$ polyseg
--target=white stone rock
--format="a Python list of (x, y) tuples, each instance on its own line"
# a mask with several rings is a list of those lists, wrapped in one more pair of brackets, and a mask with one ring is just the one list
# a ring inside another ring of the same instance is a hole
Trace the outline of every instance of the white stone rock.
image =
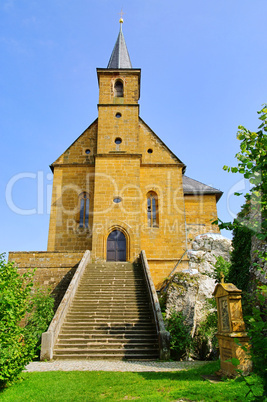
[(207, 233), (196, 237), (192, 244), (192, 249), (188, 251), (189, 264), (189, 268), (182, 271), (182, 273), (177, 273), (174, 277), (167, 291), (166, 312), (167, 319), (173, 310), (177, 312), (182, 312), (185, 317), (185, 324), (190, 325), (192, 337), (194, 335), (198, 326), (205, 318), (210, 309), (207, 305), (206, 301), (211, 298), (215, 287), (215, 280), (211, 277), (214, 271), (214, 265), (216, 262), (216, 257), (221, 256), (228, 261), (230, 260), (230, 253), (232, 249), (231, 241), (219, 234)]

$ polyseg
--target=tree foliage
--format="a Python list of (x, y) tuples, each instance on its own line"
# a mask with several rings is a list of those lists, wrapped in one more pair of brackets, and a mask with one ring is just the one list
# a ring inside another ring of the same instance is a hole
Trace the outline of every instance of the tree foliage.
[[(256, 236), (262, 240), (267, 240), (267, 105), (263, 105), (265, 106), (258, 112), (261, 122), (257, 132), (253, 132), (242, 126), (238, 127), (237, 139), (241, 141), (240, 146), (240, 151), (235, 156), (238, 162), (237, 167), (232, 167), (224, 166), (223, 169), (229, 172), (242, 174), (251, 183), (252, 187), (251, 191), (245, 194), (246, 203), (238, 217), (234, 222), (220, 223), (220, 228), (233, 229), (238, 226), (244, 226), (249, 227)], [(240, 195), (243, 193), (234, 193)]]
[(234, 283), (237, 287), (243, 291), (247, 291), (249, 283), (250, 277), (251, 253), (251, 241), (252, 233), (250, 229), (244, 226), (235, 226), (233, 230), (233, 238), (232, 242), (233, 250), (231, 254), (231, 261), (229, 271), (228, 280), (230, 283)]
[(184, 315), (180, 312), (172, 311), (168, 319), (166, 319), (166, 327), (169, 332), (171, 336), (170, 348), (171, 352), (171, 358), (175, 360), (180, 360), (186, 357), (189, 353), (192, 342), (192, 339), (190, 333), (190, 329), (185, 323), (185, 319)]
[(218, 256), (217, 258), (216, 256), (216, 262), (214, 265), (214, 270), (211, 274), (207, 275), (214, 279), (216, 283), (220, 283), (222, 278), (221, 277), (222, 274), (224, 277), (224, 281), (227, 282), (229, 281), (229, 271), (231, 263), (230, 262), (225, 260), (222, 256)]
[(28, 271), (21, 275), (19, 274), (17, 269), (12, 262), (4, 262), (4, 255), (0, 255), (0, 387), (13, 380), (23, 369), (27, 364), (37, 356), (37, 346), (40, 339), (41, 333), (45, 331), (53, 316), (53, 309), (54, 301), (46, 292), (39, 289), (33, 292), (33, 284), (34, 270)]
[[(261, 123), (257, 132), (253, 132), (240, 125), (237, 136), (240, 141), (240, 152), (235, 155), (238, 162), (236, 167), (232, 167), (224, 166), (224, 170), (234, 173), (240, 173), (251, 183), (252, 187), (250, 191), (245, 194), (246, 202), (241, 211), (233, 222), (224, 223), (220, 221), (220, 229), (224, 228), (234, 230), (232, 264), (229, 275), (233, 283), (244, 289), (247, 285), (248, 281), (248, 271), (251, 261), (249, 258), (252, 235), (261, 241), (266, 243), (267, 239), (267, 105), (263, 105), (265, 106), (258, 112)], [(261, 400), (267, 397), (267, 286), (262, 283), (258, 283), (253, 294), (246, 294), (246, 300), (251, 303), (250, 312), (245, 318), (251, 343), (251, 347), (249, 351), (254, 371), (263, 379), (264, 393)], [(253, 263), (254, 268), (266, 276), (262, 268), (267, 262), (267, 256), (265, 251), (253, 250), (257, 255), (257, 262)], [(241, 195), (239, 192), (235, 195)]]

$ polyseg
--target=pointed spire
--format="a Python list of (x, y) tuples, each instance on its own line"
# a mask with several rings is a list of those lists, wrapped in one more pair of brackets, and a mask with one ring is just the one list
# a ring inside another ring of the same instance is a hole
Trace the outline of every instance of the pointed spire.
[(119, 22), (120, 22), (120, 31), (116, 42), (111, 56), (107, 67), (109, 69), (131, 69), (132, 65), (130, 59), (126, 44), (122, 30), (122, 26), (123, 20), (122, 17)]

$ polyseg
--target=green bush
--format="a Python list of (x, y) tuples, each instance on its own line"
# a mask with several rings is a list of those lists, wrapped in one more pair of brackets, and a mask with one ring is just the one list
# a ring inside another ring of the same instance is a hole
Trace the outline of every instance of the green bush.
[(231, 264), (231, 263), (225, 260), (222, 256), (218, 256), (217, 258), (216, 256), (216, 262), (214, 265), (214, 272), (210, 275), (214, 280), (215, 278), (216, 283), (220, 283), (221, 281), (221, 274), (225, 275), (224, 276), (224, 281), (227, 283), (229, 280), (229, 272)]
[(192, 349), (193, 355), (197, 356), (201, 360), (213, 360), (218, 358), (218, 340), (216, 335), (218, 328), (218, 320), (216, 304), (216, 300), (213, 298), (206, 300), (206, 308), (209, 310), (207, 315), (199, 325), (196, 331), (193, 341), (193, 347)]
[(25, 337), (27, 341), (32, 339), (35, 344), (35, 351), (38, 352), (40, 348), (41, 334), (47, 330), (49, 324), (53, 317), (54, 313), (54, 300), (48, 293), (46, 289), (36, 288), (30, 302), (30, 310), (31, 312), (26, 321), (25, 330)]
[(29, 362), (35, 358), (38, 343), (42, 332), (45, 331), (53, 315), (53, 299), (46, 293), (40, 289), (33, 293), (33, 281), (34, 271), (28, 271), (21, 276), (13, 263), (4, 261), (4, 256), (0, 254), (0, 386), (2, 387), (17, 376)]
[(172, 311), (169, 318), (166, 321), (166, 327), (169, 332), (171, 336), (170, 348), (171, 352), (171, 358), (175, 360), (180, 360), (184, 358), (189, 355), (190, 349), (192, 343), (192, 339), (190, 333), (190, 329), (185, 323), (185, 318), (183, 314), (179, 312)]
[(166, 308), (167, 297), (167, 293), (166, 291), (164, 292), (165, 291), (161, 292), (158, 296), (158, 298), (162, 314), (165, 314)]
[(267, 289), (266, 285), (258, 288), (256, 297), (257, 301), (257, 305), (254, 304), (252, 311), (252, 315), (247, 317), (246, 318), (248, 334), (251, 340), (251, 347), (249, 351), (250, 356), (253, 363), (253, 368), (254, 372), (258, 374), (262, 378), (263, 382), (264, 392), (264, 396), (267, 400)]
[(251, 241), (252, 233), (250, 229), (244, 226), (236, 226), (233, 230), (233, 237), (232, 241), (233, 251), (231, 255), (231, 264), (229, 272), (229, 282), (233, 283), (238, 288), (244, 291), (248, 290), (249, 278), (249, 270), (251, 263)]

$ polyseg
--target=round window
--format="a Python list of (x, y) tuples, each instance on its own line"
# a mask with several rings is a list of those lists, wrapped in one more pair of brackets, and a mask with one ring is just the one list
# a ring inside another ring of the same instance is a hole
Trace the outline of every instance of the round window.
[(85, 152), (86, 154), (90, 154), (91, 153), (90, 149), (86, 149)]
[(121, 113), (117, 112), (119, 113), (116, 113), (115, 117), (116, 115), (116, 118), (120, 118), (122, 116)]
[(147, 151), (150, 155), (151, 153), (152, 155), (153, 151), (152, 149), (148, 149)]
[(115, 197), (113, 200), (114, 203), (119, 203), (123, 200), (119, 197)]
[(118, 137), (118, 138), (115, 139), (115, 143), (118, 145), (122, 143), (122, 139)]

